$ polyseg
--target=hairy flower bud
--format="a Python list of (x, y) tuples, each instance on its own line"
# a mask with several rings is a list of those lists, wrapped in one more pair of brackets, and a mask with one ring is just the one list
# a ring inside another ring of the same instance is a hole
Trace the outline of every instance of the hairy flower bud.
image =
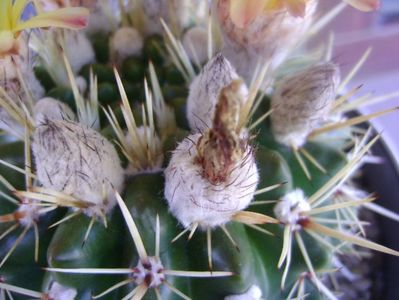
[(323, 121), (327, 116), (330, 110), (331, 104), (335, 100), (337, 87), (339, 83), (339, 71), (337, 66), (331, 63), (321, 63), (284, 79), (278, 86), (275, 91), (272, 98), (272, 106), (274, 110), (271, 116), (272, 125), (272, 129), (276, 139), (280, 142), (289, 146), (293, 145), (299, 147), (304, 144), (309, 133)]
[(113, 35), (110, 40), (110, 44), (111, 60), (116, 63), (120, 64), (127, 58), (131, 56), (135, 56), (140, 54), (142, 50), (143, 46), (143, 40), (139, 32), (135, 29), (131, 27), (122, 27), (117, 30)]
[(32, 150), (37, 171), (38, 180), (44, 187), (65, 193), (87, 202), (94, 204), (83, 211), (88, 215), (96, 215), (100, 212), (107, 212), (116, 204), (115, 190), (121, 191), (123, 184), (124, 176), (118, 155), (113, 145), (98, 133), (92, 129), (68, 120), (48, 120), (37, 127), (33, 135)]
[(74, 121), (76, 117), (74, 113), (69, 106), (62, 102), (53, 98), (47, 97), (43, 98), (36, 103), (33, 110), (34, 118), (37, 125), (44, 124), (48, 121), (63, 120), (70, 120)]
[[(222, 54), (218, 54), (207, 63), (201, 72), (190, 85), (190, 90), (187, 102), (187, 117), (189, 121), (190, 127), (193, 132), (203, 132), (211, 126), (214, 115), (216, 104), (218, 100), (221, 89), (229, 84), (234, 80), (239, 78), (239, 77), (227, 59)], [(245, 101), (248, 91), (245, 85), (242, 84), (239, 92), (242, 96), (243, 101)]]

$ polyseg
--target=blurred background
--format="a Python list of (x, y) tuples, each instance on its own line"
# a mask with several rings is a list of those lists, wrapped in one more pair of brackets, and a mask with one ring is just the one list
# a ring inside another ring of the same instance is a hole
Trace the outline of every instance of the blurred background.
[[(399, 105), (399, 0), (381, 0), (381, 8), (378, 12), (368, 13), (361, 13), (350, 7), (346, 8), (328, 27), (328, 29), (320, 36), (326, 38), (331, 30), (335, 32), (335, 38), (334, 61), (340, 65), (344, 77), (369, 47), (373, 50), (368, 59), (358, 74), (350, 84), (349, 89), (364, 84), (360, 95), (371, 92), (376, 95), (382, 95), (397, 92), (397, 96), (385, 103), (362, 108), (362, 113), (370, 113)], [(399, 111), (398, 111), (371, 121), (376, 129), (381, 132), (399, 167)], [(338, 2), (334, 0), (321, 0), (319, 8), (323, 11), (331, 10)]]

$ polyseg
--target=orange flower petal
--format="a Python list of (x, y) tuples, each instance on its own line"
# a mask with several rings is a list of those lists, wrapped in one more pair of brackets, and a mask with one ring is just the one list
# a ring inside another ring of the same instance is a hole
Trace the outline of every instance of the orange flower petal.
[(290, 14), (295, 17), (304, 17), (306, 10), (306, 0), (285, 0), (287, 8)]
[(380, 7), (380, 0), (343, 0), (346, 2), (357, 9), (366, 12), (376, 10)]
[(236, 26), (240, 28), (244, 28), (250, 23), (257, 17), (263, 13), (267, 1), (263, 0), (230, 0), (230, 16), (233, 22)]

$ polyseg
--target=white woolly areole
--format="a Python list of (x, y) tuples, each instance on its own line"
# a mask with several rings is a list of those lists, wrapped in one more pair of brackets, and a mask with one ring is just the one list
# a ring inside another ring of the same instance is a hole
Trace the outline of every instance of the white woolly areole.
[(260, 300), (262, 296), (262, 292), (260, 288), (258, 286), (254, 285), (252, 285), (248, 290), (248, 291), (242, 294), (237, 295), (233, 295), (225, 297), (224, 300)]
[(230, 0), (220, 0), (214, 1), (214, 5), (220, 26), (224, 41), (223, 54), (232, 62), (240, 76), (244, 77), (249, 84), (252, 79), (254, 70), (258, 64), (262, 65), (269, 63), (271, 68), (276, 68), (287, 56), (304, 36), (305, 33), (312, 23), (317, 4), (317, 0), (310, 0), (306, 1), (306, 11), (304, 17), (295, 17), (284, 11), (272, 11), (261, 14), (252, 22), (243, 28), (240, 28), (235, 25), (230, 16)]
[(275, 137), (279, 142), (288, 145), (302, 146), (306, 141), (308, 134), (327, 118), (332, 104), (336, 96), (336, 90), (339, 84), (340, 76), (338, 67), (332, 63), (320, 63), (298, 73), (283, 79), (274, 92), (272, 98), (272, 106), (274, 110), (271, 116), (272, 129)]
[(112, 36), (110, 40), (110, 50), (111, 60), (119, 64), (123, 62), (127, 58), (131, 56), (136, 56), (140, 54), (142, 50), (143, 46), (143, 40), (139, 32), (135, 29), (131, 27), (122, 27), (117, 30)]
[(47, 293), (49, 299), (54, 300), (74, 300), (77, 295), (77, 290), (72, 288), (63, 286), (57, 282), (53, 282), (48, 292)]
[(24, 204), (24, 203), (20, 205), (19, 206), (17, 211), (19, 215), (20, 213), (22, 217), (18, 219), (19, 223), (23, 226), (25, 227), (29, 227), (31, 226), (39, 220), (40, 216), (39, 210), (40, 206), (34, 204), (28, 203)]
[(64, 103), (60, 101), (50, 97), (45, 97), (47, 98), (43, 98), (36, 103), (33, 109), (33, 113), (36, 125), (44, 124), (48, 120), (52, 121), (59, 120), (70, 120), (74, 121), (76, 117), (74, 113), (69, 106)]
[(55, 120), (44, 123), (38, 126), (33, 135), (32, 150), (36, 167), (38, 180), (44, 187), (69, 194), (79, 199), (95, 204), (95, 205), (83, 210), (88, 216), (97, 215), (101, 212), (108, 212), (116, 203), (115, 190), (120, 192), (123, 186), (124, 175), (117, 152), (112, 144), (97, 132), (90, 128), (67, 120)]
[(165, 275), (163, 272), (164, 268), (159, 258), (157, 257), (147, 257), (145, 261), (140, 260), (137, 266), (133, 269), (134, 273), (133, 274), (133, 278), (136, 284), (140, 285), (144, 283), (148, 288), (154, 288), (160, 286), (165, 280)]
[[(138, 138), (144, 144), (140, 145), (146, 149), (152, 149), (151, 153), (155, 156), (152, 159), (153, 165), (143, 170), (135, 166), (130, 162), (126, 172), (130, 175), (136, 175), (142, 173), (153, 173), (158, 172), (162, 169), (162, 165), (164, 160), (163, 149), (161, 140), (155, 132), (152, 135), (150, 128), (146, 126), (141, 126), (137, 128), (137, 132)], [(126, 136), (126, 140), (131, 148), (139, 147), (139, 145), (134, 145), (132, 139), (131, 135), (128, 133)], [(149, 140), (149, 143), (144, 142)]]
[[(222, 54), (218, 54), (206, 64), (201, 72), (193, 81), (190, 86), (189, 95), (187, 101), (187, 116), (192, 133), (202, 132), (211, 127), (217, 102), (222, 89), (233, 81), (233, 80), (240, 79), (235, 70), (227, 59)], [(248, 90), (244, 83), (241, 87), (240, 92), (242, 95), (241, 99), (247, 100)]]
[(66, 55), (71, 65), (72, 70), (76, 75), (80, 71), (82, 67), (86, 65), (95, 61), (95, 55), (94, 50), (89, 40), (84, 33), (76, 31), (65, 31), (64, 35), (65, 45), (65, 49)]
[(294, 229), (300, 229), (298, 222), (304, 218), (302, 214), (311, 210), (311, 207), (306, 198), (303, 191), (299, 189), (295, 189), (295, 190), (285, 195), (276, 205), (274, 209), (274, 213), (277, 219), (281, 222), (285, 224), (290, 225), (294, 227)]
[(191, 61), (202, 64), (206, 62), (208, 58), (208, 32), (204, 27), (200, 26), (196, 26), (189, 29), (184, 35), (182, 41), (183, 46), (187, 53), (187, 54)]
[(201, 136), (200, 134), (195, 134), (190, 136), (182, 141), (173, 153), (169, 164), (165, 171), (165, 197), (169, 205), (170, 211), (180, 222), (185, 228), (197, 222), (203, 228), (219, 226), (229, 222), (234, 214), (246, 208), (253, 198), (259, 179), (258, 171), (256, 165), (255, 160), (250, 149), (243, 155), (243, 159), (236, 164), (226, 181), (218, 185), (212, 185), (207, 179), (202, 176), (202, 166), (196, 162), (197, 154), (196, 144)]

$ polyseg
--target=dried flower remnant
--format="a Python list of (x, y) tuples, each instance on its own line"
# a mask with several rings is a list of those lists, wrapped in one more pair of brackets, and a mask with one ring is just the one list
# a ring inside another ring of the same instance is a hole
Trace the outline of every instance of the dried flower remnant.
[(241, 94), (242, 82), (234, 81), (221, 91), (212, 127), (203, 134), (193, 134), (181, 142), (173, 153), (170, 163), (165, 172), (166, 181), (165, 186), (165, 194), (171, 213), (187, 228), (195, 223), (204, 228), (219, 226), (231, 221), (234, 215), (247, 207), (254, 195), (259, 179), (258, 172), (252, 150), (244, 133), (238, 128), (239, 117), (242, 100)]
[[(234, 80), (239, 78), (235, 70), (227, 59), (223, 55), (219, 53), (206, 64), (201, 72), (193, 81), (190, 86), (189, 96), (187, 100), (187, 116), (190, 126), (192, 132), (203, 132), (211, 127), (214, 116), (215, 109), (221, 89), (229, 84)], [(244, 102), (248, 93), (247, 87), (243, 84), (238, 92), (241, 96), (242, 101)]]

